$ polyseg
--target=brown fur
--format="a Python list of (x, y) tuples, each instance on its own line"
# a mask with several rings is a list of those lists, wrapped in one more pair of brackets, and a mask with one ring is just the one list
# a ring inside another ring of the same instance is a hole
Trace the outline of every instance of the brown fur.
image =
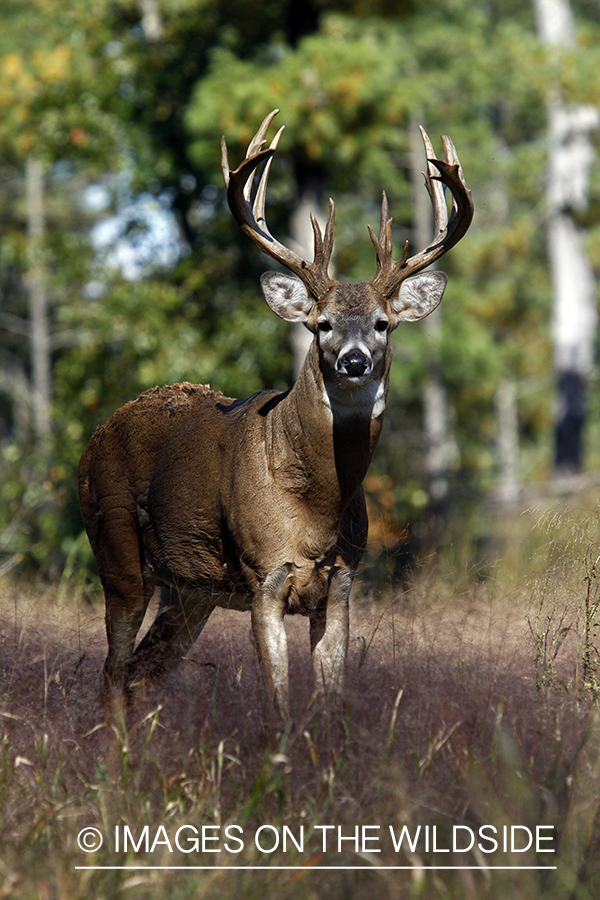
[[(122, 408), (93, 435), (80, 463), (80, 495), (84, 521), (98, 564), (106, 598), (109, 653), (105, 670), (109, 684), (129, 686), (143, 675), (163, 675), (176, 664), (198, 632), (197, 613), (206, 618), (215, 605), (249, 605), (271, 573), (280, 572), (279, 595), (286, 611), (322, 619), (334, 572), (348, 572), (348, 589), (366, 543), (367, 520), (361, 484), (379, 435), (381, 421), (350, 419), (336, 426), (323, 403), (315, 343), (299, 380), (287, 395), (267, 390), (239, 403), (203, 387), (185, 383), (148, 391)], [(162, 617), (178, 602), (178, 617), (162, 635), (158, 629), (133, 653), (134, 641), (156, 583), (169, 586)], [(188, 599), (193, 594), (194, 613), (190, 616)], [(234, 594), (246, 594), (247, 600), (230, 597)]]
[[(275, 240), (265, 227), (264, 202), (269, 165), (264, 166), (251, 210), (247, 183), (257, 168), (274, 155), (278, 135), (267, 151), (260, 151), (275, 111), (264, 119), (241, 166), (231, 173), (223, 143), (222, 158), (228, 201), (237, 222), (256, 244), (297, 274), (293, 277), (271, 271), (260, 278), (266, 301), (275, 313), (288, 321), (303, 322), (315, 337), (295, 386), (287, 393), (263, 391), (243, 401), (232, 401), (204, 386), (182, 384), (150, 390), (122, 408), (94, 434), (79, 464), (82, 513), (104, 587), (109, 651), (105, 666), (105, 694), (133, 688), (172, 669), (193, 643), (216, 605), (251, 606), (253, 633), (268, 696), (284, 720), (289, 717), (287, 645), (283, 618), (286, 613), (301, 613), (310, 617), (310, 639), (315, 681), (324, 694), (337, 694), (343, 689), (348, 641), (348, 602), (353, 578), (365, 547), (368, 523), (361, 485), (381, 432), (391, 362), (390, 333), (402, 321), (414, 321), (430, 313), (442, 299), (447, 276), (437, 272), (405, 277), (426, 267), (459, 240), (469, 226), (473, 210), (453, 144), (445, 140), (446, 163), (432, 159), (429, 139), (423, 134), (428, 159), (426, 181), (435, 211), (435, 243), (415, 257), (392, 261), (391, 223), (384, 194), (379, 238), (371, 234), (378, 258), (377, 274), (372, 281), (346, 285), (330, 280), (327, 270), (333, 247), (334, 204), (323, 236), (314, 220), (314, 262), (308, 264)], [(162, 585), (160, 612), (134, 653), (136, 636), (157, 582)], [(449, 221), (440, 179), (453, 192), (455, 213)]]

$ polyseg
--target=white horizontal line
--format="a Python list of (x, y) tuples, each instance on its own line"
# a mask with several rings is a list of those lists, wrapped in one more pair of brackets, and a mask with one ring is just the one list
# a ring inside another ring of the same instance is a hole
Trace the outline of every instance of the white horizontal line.
[(372, 865), (358, 866), (342, 866), (312, 865), (290, 866), (249, 866), (133, 866), (75, 866), (75, 870), (126, 870), (131, 871), (160, 870), (173, 871), (177, 870), (188, 871), (202, 870), (207, 871), (221, 870), (225, 871), (242, 870), (270, 871), (277, 870), (311, 871), (318, 870), (398, 870), (416, 871), (429, 870), (455, 870), (459, 871), (470, 870), (555, 870), (558, 866), (445, 866), (441, 865), (423, 866), (376, 866)]

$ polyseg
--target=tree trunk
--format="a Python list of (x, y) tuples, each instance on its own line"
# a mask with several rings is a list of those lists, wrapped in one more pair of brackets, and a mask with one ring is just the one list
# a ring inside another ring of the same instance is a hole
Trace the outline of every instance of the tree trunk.
[(498, 480), (496, 496), (500, 503), (507, 506), (514, 504), (519, 499), (520, 487), (518, 475), (519, 435), (517, 407), (517, 394), (516, 383), (512, 380), (504, 379), (497, 388), (495, 399), (497, 432), (496, 445), (496, 456), (498, 467)]
[[(565, 106), (557, 88), (548, 105), (548, 247), (553, 290), (552, 334), (558, 399), (555, 435), (555, 464), (558, 469), (578, 471), (583, 463), (583, 439), (586, 416), (586, 385), (593, 363), (593, 354), (597, 317), (594, 279), (591, 267), (584, 251), (582, 234), (573, 218), (573, 212), (583, 211), (588, 204), (589, 172), (594, 154), (588, 133), (600, 126), (600, 112), (593, 106)], [(568, 0), (533, 0), (540, 38), (547, 46), (567, 49), (576, 46), (575, 26)]]
[(141, 16), (141, 27), (145, 37), (149, 43), (154, 43), (162, 39), (164, 31), (164, 26), (160, 8), (156, 0), (138, 0), (138, 6)]
[(49, 313), (47, 290), (47, 275), (43, 257), (43, 247), (45, 235), (44, 194), (43, 168), (40, 160), (30, 156), (26, 162), (26, 184), (28, 239), (28, 270), (31, 372), (33, 404), (33, 421), (35, 438), (38, 452), (45, 455), (50, 428), (51, 380), (51, 351)]
[[(496, 451), (495, 455), (497, 471), (496, 499), (501, 505), (511, 507), (517, 500), (521, 492), (519, 474), (519, 427), (517, 398), (518, 388), (514, 373), (505, 360), (503, 367), (503, 373), (495, 393)], [(489, 186), (489, 207), (494, 223), (498, 226), (506, 228), (510, 221), (509, 195), (504, 162), (507, 155), (507, 148), (500, 140), (493, 154), (498, 164)], [(503, 338), (499, 339), (499, 349), (502, 349)]]
[(12, 437), (17, 444), (24, 445), (31, 438), (31, 395), (30, 384), (23, 363), (15, 356), (0, 355), (0, 392), (9, 397), (12, 403)]

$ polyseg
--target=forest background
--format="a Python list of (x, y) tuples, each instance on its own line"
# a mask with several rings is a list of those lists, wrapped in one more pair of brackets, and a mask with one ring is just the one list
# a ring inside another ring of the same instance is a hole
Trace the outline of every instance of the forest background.
[[(336, 204), (336, 277), (357, 281), (372, 277), (376, 261), (366, 225), (377, 226), (382, 188), (389, 194), (396, 249), (408, 238), (414, 253), (430, 240), (429, 214), (417, 125), (424, 124), (441, 154), (440, 133), (452, 135), (477, 209), (470, 233), (443, 263), (450, 279), (440, 315), (397, 332), (385, 434), (366, 484), (371, 510), (371, 559), (384, 559), (386, 575), (400, 575), (414, 554), (461, 539), (483, 553), (490, 502), (511, 504), (556, 473), (600, 470), (599, 392), (594, 348), (597, 300), (593, 276), (600, 268), (600, 168), (595, 154), (600, 136), (600, 13), (596, 2), (543, 0), (531, 5), (508, 0), (311, 0), (300, 5), (287, 0), (126, 0), (4, 0), (0, 45), (0, 574), (16, 568), (53, 577), (91, 560), (78, 509), (76, 478), (79, 457), (94, 428), (145, 388), (184, 380), (205, 383), (239, 398), (263, 388), (287, 389), (295, 375), (294, 339), (289, 326), (273, 316), (260, 295), (259, 275), (273, 265), (245, 240), (227, 209), (220, 170), (220, 137), (226, 134), (231, 161), (239, 160), (264, 114), (279, 106), (285, 130), (271, 176), (268, 201), (271, 230), (299, 241), (310, 208), (323, 211), (331, 194)], [(576, 291), (565, 316), (560, 265), (576, 258), (581, 253), (581, 269), (562, 278)], [(575, 244), (553, 244), (557, 221)], [(557, 12), (563, 27), (543, 29)]]

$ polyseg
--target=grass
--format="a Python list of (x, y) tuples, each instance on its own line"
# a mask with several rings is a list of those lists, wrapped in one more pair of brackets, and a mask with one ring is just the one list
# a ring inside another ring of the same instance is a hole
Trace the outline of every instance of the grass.
[[(310, 697), (307, 621), (296, 617), (288, 622), (294, 727), (268, 742), (263, 727), (263, 694), (245, 613), (216, 612), (192, 653), (161, 691), (155, 708), (124, 726), (105, 726), (98, 704), (99, 675), (105, 650), (101, 607), (76, 601), (65, 587), (28, 588), (7, 578), (1, 580), (0, 827), (0, 896), (22, 900), (248, 898), (411, 898), (538, 898), (586, 900), (600, 896), (600, 721), (598, 705), (598, 515), (582, 502), (581, 508), (548, 507), (499, 521), (495, 531), (499, 554), (484, 578), (448, 557), (423, 565), (406, 591), (383, 590), (367, 599), (358, 584), (353, 610), (346, 703), (339, 715), (327, 718)], [(86, 853), (77, 845), (78, 834), (86, 827), (99, 829), (105, 841), (99, 851)], [(548, 842), (554, 853), (535, 852), (536, 829)], [(500, 846), (494, 854), (489, 839), (494, 834)], [(521, 851), (532, 833), (534, 846)]]

